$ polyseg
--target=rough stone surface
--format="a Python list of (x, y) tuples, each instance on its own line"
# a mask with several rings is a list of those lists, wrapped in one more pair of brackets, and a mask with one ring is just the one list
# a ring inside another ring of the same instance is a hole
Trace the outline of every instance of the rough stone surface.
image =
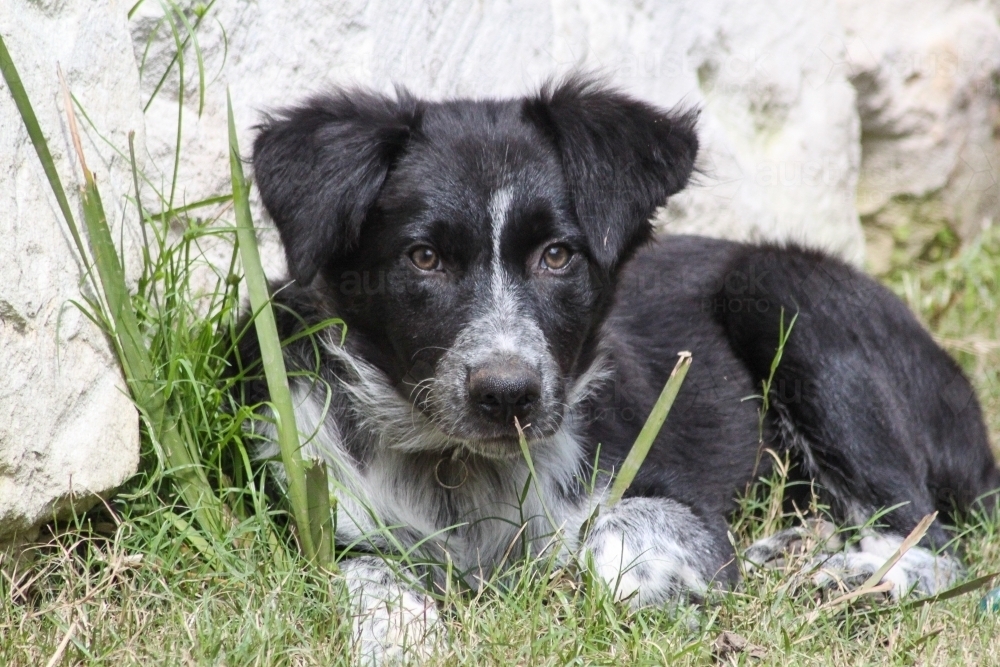
[[(0, 236), (4, 244), (0, 272), (0, 541), (30, 538), (35, 526), (70, 507), (72, 499), (80, 509), (123, 482), (138, 464), (138, 421), (105, 337), (70, 301), (80, 299), (81, 269), (68, 231), (5, 83), (0, 80)], [(60, 62), (68, 83), (100, 132), (117, 146), (127, 146), (127, 131), (136, 130), (142, 143), (143, 126), (137, 71), (123, 2), (100, 0), (67, 3), (0, 0), (0, 29), (30, 97), (75, 210), (80, 215), (76, 189), (80, 173), (68, 135), (56, 66)], [(84, 146), (90, 167), (98, 176), (109, 218), (118, 220), (131, 181), (126, 163), (105, 146), (97, 131), (85, 127)]]
[[(202, 112), (195, 68), (186, 68), (180, 189), (185, 201), (198, 201), (227, 187), (225, 89), (230, 88), (245, 151), (262, 112), (336, 85), (356, 83), (390, 91), (395, 83), (432, 98), (451, 96), (502, 96), (526, 94), (550, 77), (578, 69), (594, 71), (644, 99), (663, 105), (697, 105), (703, 109), (701, 131), (704, 147), (698, 184), (674, 199), (660, 217), (666, 229), (741, 238), (792, 239), (827, 248), (857, 263), (863, 259), (863, 236), (854, 206), (860, 135), (853, 88), (835, 64), (843, 60), (844, 39), (832, 0), (695, 0), (635, 3), (626, 9), (612, 0), (415, 3), (408, 7), (386, 0), (349, 0), (319, 13), (314, 6), (283, 0), (260, 3), (220, 0), (211, 8), (216, 21), (205, 21), (199, 41), (209, 83)], [(146, 3), (133, 23), (137, 57), (145, 56), (144, 94), (151, 94), (172, 55), (173, 39), (157, 5)], [(177, 76), (159, 91), (147, 117), (151, 163), (171, 170), (177, 123)], [(280, 272), (280, 256), (268, 252), (273, 273)]]
[(1000, 163), (1000, 30), (997, 7), (980, 2), (952, 0), (838, 0), (847, 38), (840, 70), (849, 77), (857, 92), (862, 131), (862, 165), (858, 190), (858, 208), (867, 229), (871, 268), (877, 272), (887, 269), (892, 259), (903, 260), (919, 255), (938, 232), (947, 227), (968, 240), (996, 222), (1000, 209), (1000, 189), (995, 181)]

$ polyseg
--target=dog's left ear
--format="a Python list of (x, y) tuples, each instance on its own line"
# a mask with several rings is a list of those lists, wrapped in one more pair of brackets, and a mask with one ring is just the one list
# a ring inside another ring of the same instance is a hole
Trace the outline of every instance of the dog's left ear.
[(698, 148), (695, 111), (664, 111), (582, 78), (572, 78), (557, 85), (546, 86), (537, 97), (526, 100), (523, 109), (524, 118), (538, 127), (555, 145), (560, 157), (572, 205), (590, 244), (595, 260), (606, 270), (611, 271), (633, 250), (652, 236), (652, 226), (649, 221), (655, 210), (686, 185), (691, 174)]

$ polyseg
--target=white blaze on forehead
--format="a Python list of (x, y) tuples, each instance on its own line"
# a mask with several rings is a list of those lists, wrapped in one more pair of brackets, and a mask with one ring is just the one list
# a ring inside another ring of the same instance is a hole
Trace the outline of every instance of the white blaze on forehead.
[(512, 198), (512, 189), (508, 186), (496, 190), (491, 197), (489, 205), (489, 211), (491, 220), (492, 246), (493, 253), (491, 266), (492, 270), (492, 285), (495, 298), (503, 289), (503, 278), (500, 254), (501, 240)]
[(491, 197), (489, 205), (492, 241), (490, 312), (487, 319), (491, 326), (494, 350), (516, 351), (519, 347), (516, 334), (518, 313), (517, 302), (513, 286), (506, 278), (501, 259), (501, 240), (507, 220), (512, 199), (512, 189), (508, 186), (496, 190)]

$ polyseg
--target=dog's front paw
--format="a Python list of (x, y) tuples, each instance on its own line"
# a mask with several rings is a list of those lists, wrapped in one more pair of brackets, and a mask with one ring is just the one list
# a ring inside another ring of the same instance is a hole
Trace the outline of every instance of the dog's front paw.
[(362, 664), (372, 665), (403, 664), (413, 661), (419, 662), (432, 654), (441, 631), (436, 604), (431, 597), (414, 589), (401, 580), (384, 561), (376, 557), (359, 557), (342, 562), (341, 568), (351, 599), (353, 619), (353, 644)]
[(686, 506), (666, 498), (627, 498), (610, 509), (602, 510), (584, 542), (584, 565), (592, 568), (594, 574), (606, 581), (618, 600), (629, 600), (633, 607), (658, 604), (689, 597), (702, 598), (719, 570), (720, 553), (704, 525)]

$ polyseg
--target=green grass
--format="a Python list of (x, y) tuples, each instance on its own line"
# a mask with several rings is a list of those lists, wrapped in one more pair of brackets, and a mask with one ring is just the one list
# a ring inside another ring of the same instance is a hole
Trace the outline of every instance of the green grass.
[[(17, 558), (0, 555), (0, 665), (352, 665), (348, 609), (339, 576), (309, 564), (299, 551), (286, 509), (269, 504), (252, 472), (243, 423), (253, 412), (229, 402), (225, 364), (243, 270), (235, 248), (227, 266), (219, 267), (205, 260), (204, 244), (236, 237), (231, 192), (176, 207), (177, 183), (155, 184), (136, 172), (132, 210), (150, 247), (136, 288), (129, 299), (150, 367), (151, 394), (161, 398), (197, 468), (176, 464), (149, 418), (144, 422), (142, 468), (117, 497), (82, 516), (45, 527), (42, 538)], [(448, 594), (442, 601), (445, 636), (430, 662), (437, 664), (555, 665), (732, 664), (789, 665), (962, 665), (1000, 663), (1000, 616), (981, 616), (976, 610), (981, 591), (920, 606), (898, 605), (866, 598), (851, 604), (821, 607), (830, 598), (796, 582), (790, 571), (754, 571), (736, 591), (714, 593), (704, 605), (634, 611), (615, 601), (601, 584), (544, 563), (524, 564), (512, 577), (472, 597)], [(920, 265), (895, 268), (886, 279), (964, 366), (979, 391), (994, 444), (1000, 439), (1000, 236), (994, 233), (959, 251), (950, 251)], [(760, 481), (734, 518), (734, 540), (740, 548), (796, 519), (782, 513), (783, 476)], [(974, 520), (959, 527), (971, 576), (1000, 572), (1000, 525)], [(163, 20), (177, 42), (178, 55), (170, 64), (184, 81), (184, 55), (195, 58), (200, 98), (205, 86), (196, 35), (203, 13), (193, 21)], [(191, 499), (207, 489), (225, 519), (205, 519), (190, 508)], [(745, 640), (745, 650), (715, 656), (712, 646), (727, 632)], [(136, 191), (159, 200), (158, 213), (141, 210)], [(83, 304), (106, 327), (109, 318), (99, 303)], [(169, 72), (143, 72), (162, 88)]]

